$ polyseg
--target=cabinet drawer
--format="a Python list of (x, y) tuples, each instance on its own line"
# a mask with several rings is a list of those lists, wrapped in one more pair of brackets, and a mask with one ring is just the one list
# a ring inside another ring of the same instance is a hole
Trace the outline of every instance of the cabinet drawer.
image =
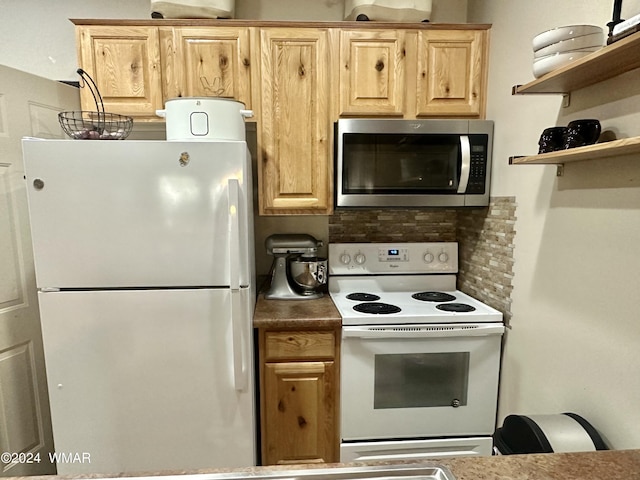
[(335, 354), (335, 339), (334, 332), (303, 331), (289, 332), (284, 331), (282, 332), (265, 332), (265, 360), (284, 360), (297, 359), (320, 358), (334, 358)]

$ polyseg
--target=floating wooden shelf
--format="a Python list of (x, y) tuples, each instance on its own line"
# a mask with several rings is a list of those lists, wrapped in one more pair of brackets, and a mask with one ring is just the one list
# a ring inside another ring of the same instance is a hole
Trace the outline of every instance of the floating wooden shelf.
[(557, 93), (566, 94), (579, 89), (605, 80), (640, 67), (640, 31), (609, 45), (591, 54), (564, 66), (526, 84), (513, 86), (512, 94), (546, 93)]
[(529, 156), (513, 156), (509, 158), (509, 163), (514, 165), (519, 164), (563, 164), (573, 162), (598, 159), (640, 153), (640, 137), (632, 137), (593, 145)]

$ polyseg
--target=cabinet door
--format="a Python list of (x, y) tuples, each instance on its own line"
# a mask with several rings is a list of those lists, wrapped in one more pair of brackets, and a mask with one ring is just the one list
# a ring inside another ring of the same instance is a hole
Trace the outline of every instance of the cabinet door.
[(250, 62), (249, 29), (245, 27), (182, 27), (168, 28), (162, 27), (160, 31), (160, 42), (164, 72), (165, 100), (180, 97), (221, 97), (234, 99), (243, 102), (247, 108), (251, 108), (250, 83)]
[(293, 362), (291, 363), (267, 363), (264, 370), (265, 434), (263, 438), (264, 465), (318, 462), (333, 462), (338, 461), (335, 451), (336, 414), (334, 382), (335, 370), (334, 362)]
[[(157, 27), (92, 26), (81, 26), (76, 29), (79, 61), (81, 66), (95, 81), (103, 99), (105, 112), (132, 116), (137, 121), (158, 121), (155, 110), (163, 108), (158, 33)], [(81, 91), (82, 110), (96, 111), (96, 106), (89, 88), (85, 87)]]
[(267, 28), (260, 31), (261, 47), (261, 89), (261, 115), (258, 128), (259, 156), (258, 168), (260, 193), (259, 202), (260, 214), (331, 214), (332, 150), (331, 146), (329, 104), (331, 97), (329, 78), (329, 33), (326, 29)]
[(403, 115), (404, 106), (403, 102), (405, 86), (405, 32), (401, 30), (379, 30), (371, 31), (363, 30), (351, 31), (341, 31), (340, 52), (340, 115)]
[(463, 116), (483, 118), (485, 113), (485, 100), (487, 31), (466, 30), (434, 30), (432, 31), (420, 31), (418, 35), (418, 75), (416, 116)]

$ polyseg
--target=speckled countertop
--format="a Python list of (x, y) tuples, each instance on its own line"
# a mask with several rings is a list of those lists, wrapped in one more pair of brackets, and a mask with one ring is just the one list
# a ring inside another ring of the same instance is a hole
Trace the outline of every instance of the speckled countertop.
[[(423, 462), (404, 462), (408, 464), (436, 465), (448, 467), (457, 480), (640, 480), (640, 449), (638, 450), (605, 451), (578, 453), (539, 454), (484, 457), (470, 457), (432, 460)], [(238, 469), (212, 469), (204, 470), (151, 472), (122, 475), (95, 475), (20, 477), (8, 477), (13, 479), (50, 480), (117, 478), (115, 477), (179, 475), (236, 472), (254, 475), (273, 470), (292, 470), (363, 465), (390, 465), (398, 462), (368, 462), (355, 464), (322, 464), (281, 466), (275, 467), (258, 467)]]
[(640, 480), (640, 450), (626, 450), (624, 451), (602, 451), (596, 452), (518, 455), (449, 459), (438, 463), (448, 467), (458, 480), (618, 480)]
[(258, 297), (254, 315), (253, 324), (255, 328), (275, 328), (279, 329), (286, 328), (338, 328), (341, 324), (341, 316), (327, 293), (319, 299), (307, 300), (266, 300), (262, 294)]

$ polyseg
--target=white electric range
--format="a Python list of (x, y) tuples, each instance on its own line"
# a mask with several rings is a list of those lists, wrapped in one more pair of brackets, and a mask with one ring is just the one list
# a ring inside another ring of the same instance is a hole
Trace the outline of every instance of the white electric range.
[(341, 461), (417, 459), (440, 456), (490, 455), (492, 450), (492, 434), (495, 428), (501, 344), (504, 328), (501, 312), (456, 289), (456, 274), (458, 270), (458, 243), (400, 243), (329, 243), (329, 293), (342, 318), (341, 381)]

